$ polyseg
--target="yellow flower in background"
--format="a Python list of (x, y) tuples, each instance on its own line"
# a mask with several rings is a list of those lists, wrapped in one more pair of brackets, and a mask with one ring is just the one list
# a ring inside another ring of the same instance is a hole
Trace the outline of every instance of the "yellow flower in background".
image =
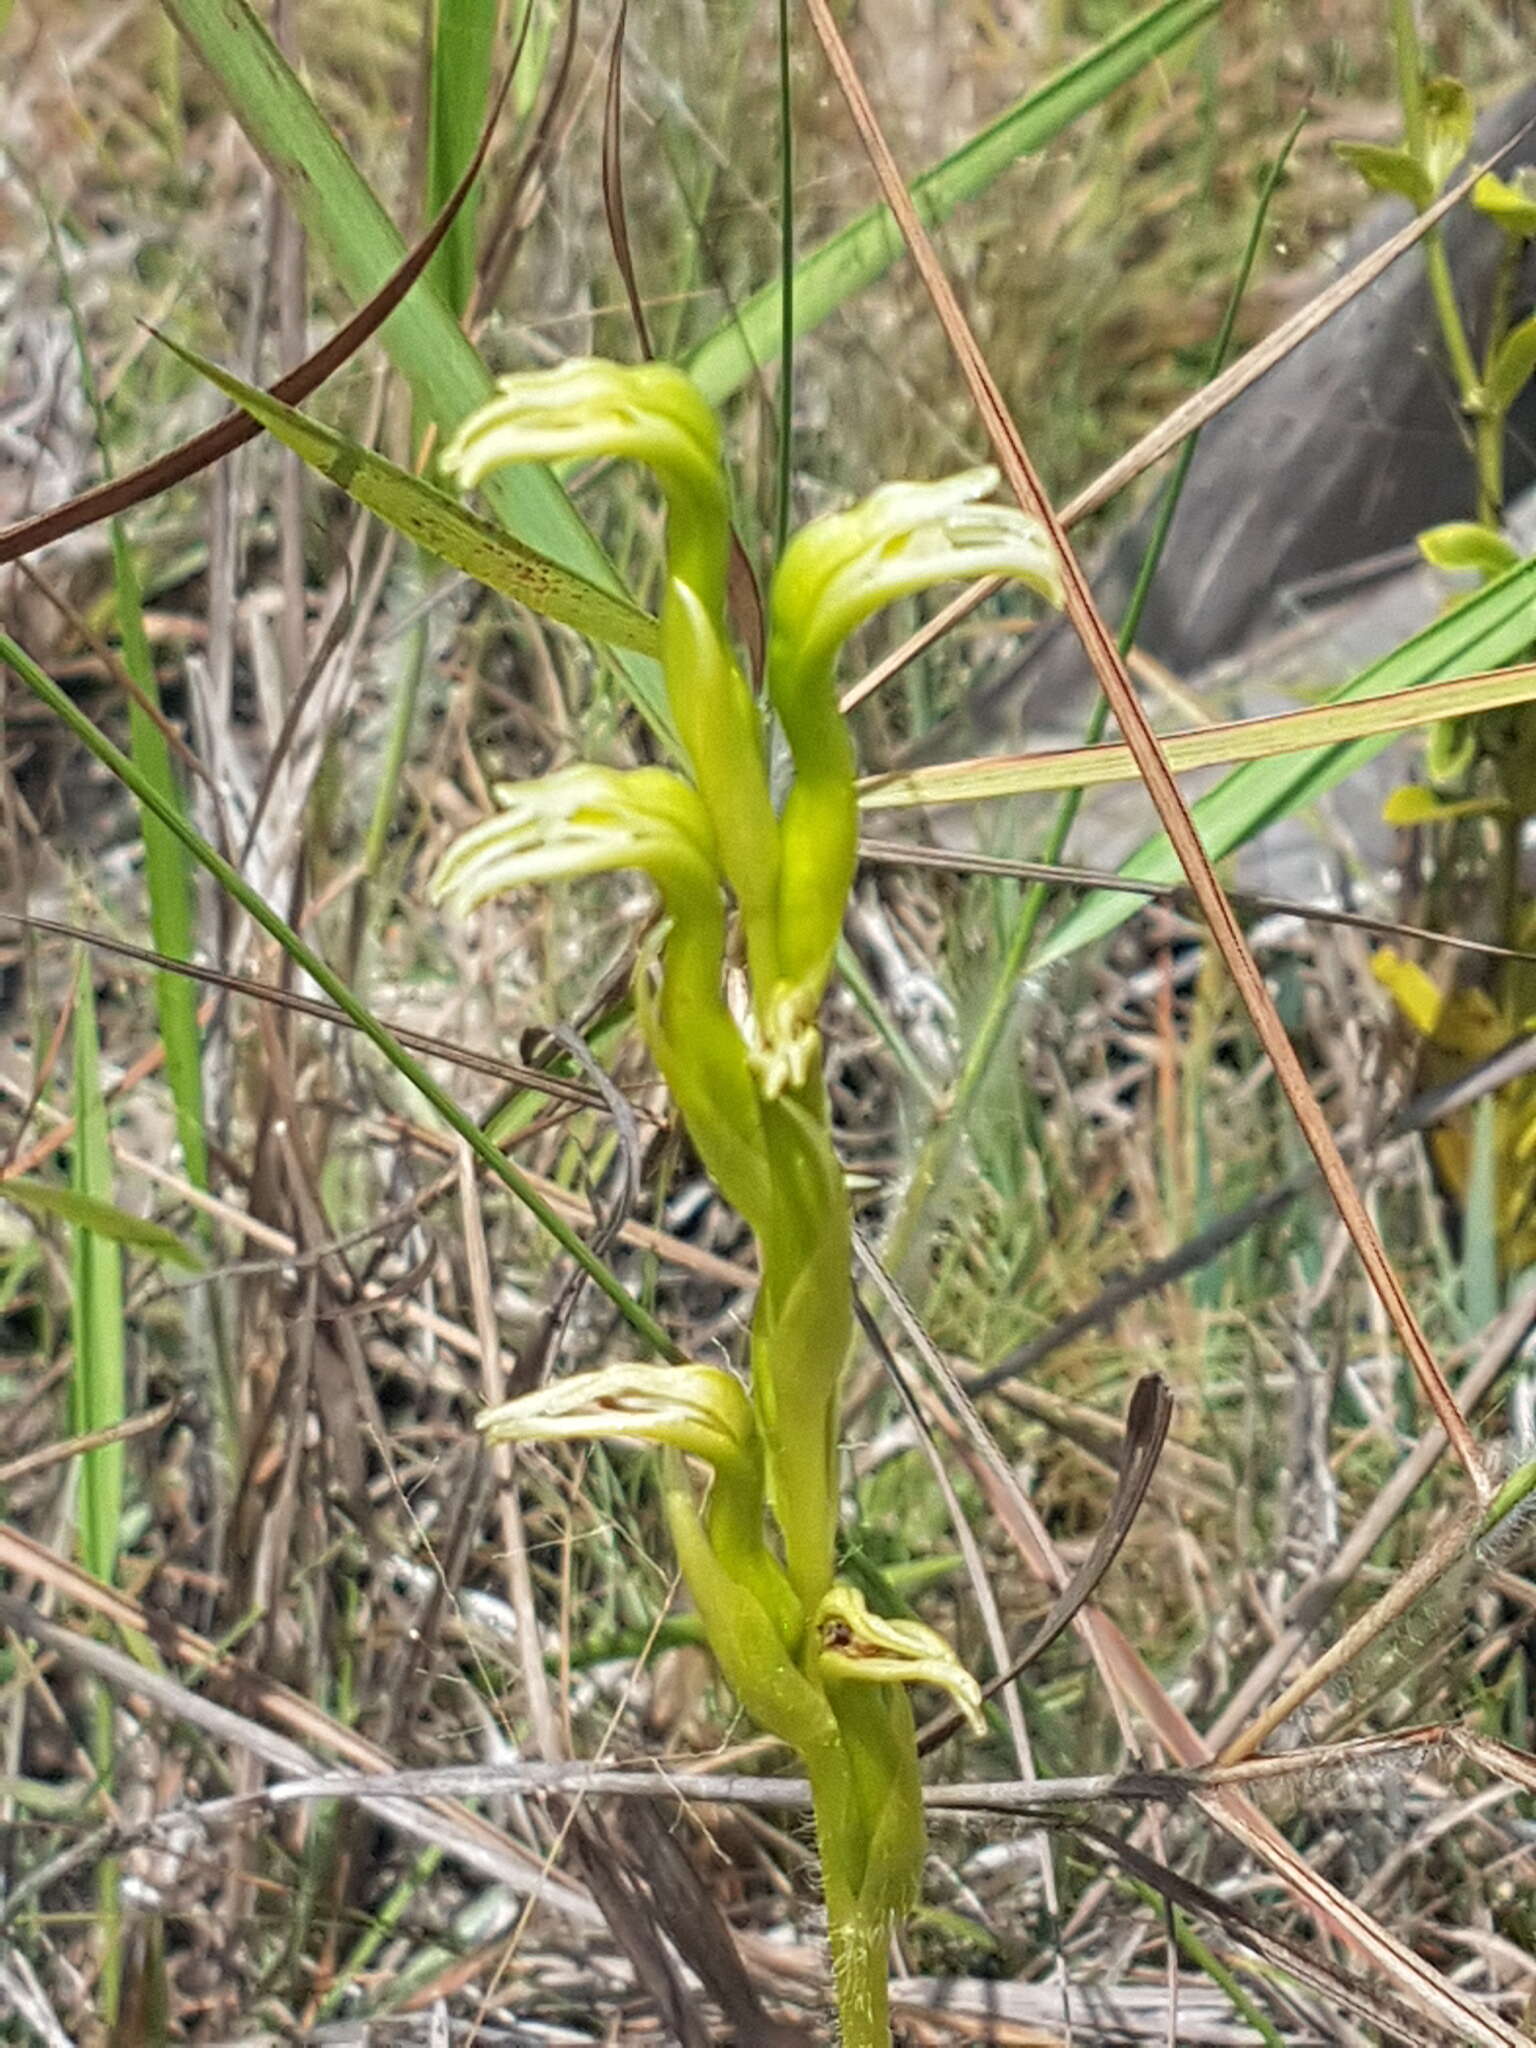
[[(1519, 1025), (1506, 1018), (1485, 991), (1475, 988), (1440, 989), (1423, 968), (1385, 946), (1372, 955), (1372, 973), (1425, 1046), (1420, 1077), (1430, 1089), (1454, 1080), (1497, 1053), (1536, 1023), (1532, 1018)], [(1498, 1090), (1494, 1102), (1495, 1198), (1501, 1264), (1506, 1275), (1516, 1275), (1536, 1261), (1536, 1076), (1528, 1075)], [(1427, 1144), (1442, 1184), (1464, 1206), (1472, 1179), (1473, 1143), (1469, 1115), (1463, 1114), (1428, 1133)]]

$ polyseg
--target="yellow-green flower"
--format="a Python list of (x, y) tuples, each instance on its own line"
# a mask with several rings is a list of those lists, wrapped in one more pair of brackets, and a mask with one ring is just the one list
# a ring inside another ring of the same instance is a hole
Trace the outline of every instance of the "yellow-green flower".
[(740, 1383), (725, 1371), (699, 1364), (665, 1365), (623, 1363), (563, 1378), (480, 1414), (476, 1423), (491, 1443), (563, 1440), (617, 1439), (672, 1447), (718, 1468), (738, 1462), (750, 1451), (755, 1428), (750, 1404)]
[(553, 369), (507, 374), (496, 381), (496, 396), (466, 418), (442, 450), (441, 467), (468, 489), (502, 466), (603, 457), (638, 461), (655, 472), (674, 507), (716, 521), (729, 513), (719, 455), (719, 428), (713, 412), (684, 373), (667, 364), (622, 365), (594, 358), (573, 358)]
[(664, 891), (706, 898), (718, 890), (709, 822), (695, 790), (663, 768), (622, 770), (580, 763), (542, 778), (494, 787), (499, 810), (461, 836), (445, 856), (433, 881), (433, 896), (461, 916), (493, 897), (519, 887), (631, 867), (649, 873)]
[(826, 1593), (813, 1622), (822, 1674), (831, 1678), (869, 1684), (927, 1684), (949, 1693), (976, 1734), (985, 1733), (980, 1686), (942, 1637), (919, 1621), (886, 1618), (873, 1613), (856, 1587), (837, 1583)]
[(788, 728), (796, 719), (795, 693), (828, 662), (858, 625), (889, 603), (941, 583), (1001, 574), (1027, 583), (1054, 604), (1061, 603), (1060, 567), (1041, 522), (1013, 505), (985, 502), (999, 481), (995, 467), (982, 466), (935, 482), (890, 482), (851, 508), (810, 521), (789, 542), (774, 579), (771, 625), (775, 658), (775, 705)]
[(836, 657), (847, 637), (877, 609), (936, 584), (1000, 574), (1025, 582), (1053, 602), (1060, 602), (1060, 569), (1041, 522), (1008, 505), (981, 502), (999, 479), (992, 468), (979, 468), (938, 482), (888, 484), (854, 507), (810, 522), (789, 541), (773, 581), (767, 685), (793, 757), (795, 778), (782, 811), (776, 985), (759, 999), (754, 1066), (768, 1097), (802, 1089), (818, 1056), (815, 1018), (827, 983), (856, 862), (857, 824), (853, 749), (832, 687)]

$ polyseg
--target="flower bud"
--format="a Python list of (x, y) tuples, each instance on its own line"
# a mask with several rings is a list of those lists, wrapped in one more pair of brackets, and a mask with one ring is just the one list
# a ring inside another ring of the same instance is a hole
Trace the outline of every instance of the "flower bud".
[(476, 1422), (491, 1444), (544, 1440), (619, 1439), (671, 1447), (717, 1468), (737, 1462), (750, 1448), (755, 1426), (748, 1397), (732, 1375), (698, 1363), (673, 1366), (623, 1363), (551, 1382), (531, 1393), (481, 1413)]

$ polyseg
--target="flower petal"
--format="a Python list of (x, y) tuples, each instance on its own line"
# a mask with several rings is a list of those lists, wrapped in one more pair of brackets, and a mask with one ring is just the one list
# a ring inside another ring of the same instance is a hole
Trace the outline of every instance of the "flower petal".
[(481, 1413), (476, 1422), (491, 1443), (549, 1440), (621, 1439), (669, 1446), (716, 1466), (733, 1462), (748, 1448), (755, 1427), (748, 1398), (738, 1381), (719, 1369), (696, 1364), (669, 1366), (624, 1363), (550, 1382), (536, 1391)]
[(668, 364), (623, 365), (594, 358), (574, 358), (552, 369), (509, 374), (497, 380), (496, 395), (462, 422), (441, 453), (442, 467), (467, 489), (498, 468), (514, 464), (606, 457), (637, 460), (652, 469), (667, 487), (725, 508), (725, 488), (720, 469), (718, 424), (706, 401), (683, 372)]
[(622, 771), (581, 763), (546, 777), (496, 787), (499, 810), (464, 833), (447, 852), (432, 882), (432, 896), (461, 916), (496, 895), (520, 887), (630, 866), (651, 874), (664, 891), (680, 883), (707, 889), (713, 885), (714, 862), (708, 821), (696, 793), (678, 777), (659, 767)]

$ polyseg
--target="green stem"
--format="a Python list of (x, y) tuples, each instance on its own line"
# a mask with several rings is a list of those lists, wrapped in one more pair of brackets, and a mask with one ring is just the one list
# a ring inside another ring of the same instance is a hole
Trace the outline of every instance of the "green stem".
[(853, 1797), (851, 1762), (841, 1748), (821, 1760), (806, 1759), (812, 1794), (840, 2029), (841, 2048), (890, 2048), (887, 1952), (891, 1925), (884, 1915), (871, 1916), (860, 1894), (869, 1843)]
[(778, 0), (778, 74), (780, 138), (780, 351), (778, 465), (775, 535), (775, 559), (782, 558), (788, 538), (793, 474), (794, 366), (795, 315), (794, 294), (794, 188), (793, 121), (789, 0)]
[(1425, 135), (1422, 61), (1414, 10), (1414, 0), (1392, 0), (1391, 8), (1399, 97), (1404, 123), (1404, 141), (1407, 152), (1417, 163), (1423, 160)]
[[(1463, 407), (1475, 413), (1481, 388), (1477, 368), (1459, 308), (1439, 226), (1428, 229), (1423, 242), (1426, 273), (1435, 310)], [(1423, 64), (1413, 0), (1392, 0), (1392, 19), (1399, 99), (1403, 118), (1405, 151), (1418, 165), (1424, 164), (1426, 149)]]
[(428, 643), (428, 623), (424, 616), (412, 625), (407, 635), (380, 780), (364, 844), (363, 862), (367, 878), (377, 880), (392, 826), (399, 813), (399, 788), (408, 750), (424, 672)]
[(846, 722), (837, 708), (830, 657), (812, 674), (795, 676), (778, 709), (794, 763), (795, 777), (785, 802), (781, 826), (782, 860), (778, 925), (779, 971), (786, 980), (804, 992), (812, 1022), (832, 968), (844, 912), (857, 868), (858, 811), (854, 783), (854, 753)]
[(779, 834), (768, 783), (761, 721), (750, 688), (728, 648), (723, 615), (724, 576), (713, 577), (713, 558), (686, 534), (675, 511), (669, 519), (669, 573), (660, 616), (662, 655), (669, 705), (717, 840), (720, 866), (737, 900), (754, 993), (765, 1004), (778, 978), (776, 934)]
[(806, 1759), (816, 1818), (843, 2048), (888, 2048), (887, 1948), (894, 1924), (912, 1907), (920, 1882), (925, 1839), (920, 1783), (910, 1702), (903, 1687), (840, 1681), (828, 1685), (828, 1696), (841, 1738), (835, 1757)]
[(1476, 364), (1458, 304), (1443, 240), (1438, 225), (1428, 230), (1423, 239), (1426, 272), (1432, 299), (1463, 408), (1476, 416), (1481, 406), (1481, 385)]
[[(1495, 407), (1482, 395), (1476, 416), (1475, 439), (1479, 521), (1497, 532), (1501, 521), (1504, 499), (1504, 451), (1507, 408)], [(1495, 280), (1491, 303), (1480, 394), (1485, 395), (1492, 368), (1509, 332), (1514, 301), (1524, 255), (1524, 245), (1511, 239), (1503, 254)]]

